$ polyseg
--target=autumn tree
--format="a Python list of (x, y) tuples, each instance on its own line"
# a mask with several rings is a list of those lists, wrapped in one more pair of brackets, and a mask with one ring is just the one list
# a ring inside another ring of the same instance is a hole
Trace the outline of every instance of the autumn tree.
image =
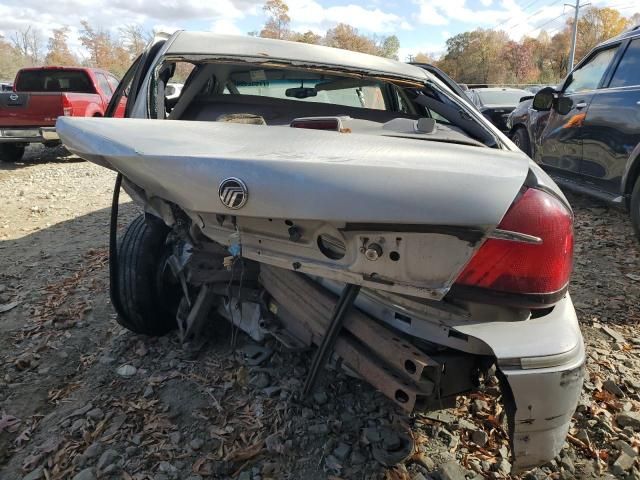
[(558, 82), (565, 77), (570, 69), (569, 64), (569, 55), (571, 40), (571, 31), (567, 28), (553, 35), (548, 46), (545, 51), (547, 61), (539, 81), (543, 83)]
[(154, 33), (146, 31), (142, 25), (136, 24), (130, 24), (120, 28), (120, 36), (123, 46), (126, 50), (131, 60), (133, 60), (139, 56), (144, 50), (147, 44), (153, 39)]
[(26, 63), (28, 65), (33, 66), (41, 63), (43, 50), (42, 45), (42, 37), (39, 31), (31, 26), (29, 26), (21, 30), (13, 32), (11, 39), (13, 46)]
[(428, 53), (424, 52), (419, 52), (413, 56), (411, 60), (412, 61), (417, 63), (434, 64), (436, 60), (435, 60), (433, 56)]
[(74, 54), (71, 51), (68, 45), (69, 26), (65, 26), (64, 27), (53, 30), (52, 35), (48, 41), (48, 51), (44, 61), (46, 65), (71, 66), (78, 64), (78, 60)]
[(322, 41), (322, 36), (315, 33), (311, 31), (308, 31), (304, 33), (295, 32), (291, 32), (289, 39), (290, 40), (302, 43), (313, 44), (320, 44)]
[(378, 54), (378, 48), (372, 39), (364, 35), (360, 34), (356, 28), (348, 24), (340, 23), (335, 27), (328, 30), (325, 37), (324, 42), (327, 46), (371, 54)]
[(86, 48), (89, 54), (89, 62), (91, 66), (105, 69), (110, 71), (117, 75), (123, 75), (131, 62), (130, 55), (120, 39), (116, 39), (112, 38), (108, 31), (101, 28), (94, 28), (86, 21), (81, 22), (83, 29), (80, 36), (81, 44)]
[(510, 83), (527, 83), (535, 81), (539, 73), (533, 60), (534, 46), (534, 42), (529, 39), (525, 39), (520, 42), (511, 40), (506, 43), (502, 56), (503, 59), (506, 64), (506, 69), (507, 75), (505, 80)]
[(263, 8), (263, 9), (267, 16), (267, 20), (263, 28), (260, 33), (260, 37), (278, 39), (287, 39), (290, 34), (289, 26), (290, 24), (290, 18), (288, 14), (289, 9), (286, 3), (282, 0), (267, 0)]
[(0, 35), (0, 80), (13, 81), (14, 77), (18, 70), (24, 66), (24, 59), (16, 48), (8, 41), (4, 37)]
[[(629, 20), (623, 16), (619, 11), (609, 7), (601, 8), (590, 6), (582, 15), (578, 21), (578, 36), (576, 44), (576, 61), (582, 58), (595, 46), (605, 40), (613, 37), (621, 33), (629, 27)], [(571, 28), (573, 21), (570, 19), (566, 27)]]
[(509, 38), (505, 32), (481, 29), (470, 32), (465, 32), (457, 35), (447, 40), (447, 53), (436, 64), (460, 83), (503, 83), (506, 75), (506, 66), (502, 55)]

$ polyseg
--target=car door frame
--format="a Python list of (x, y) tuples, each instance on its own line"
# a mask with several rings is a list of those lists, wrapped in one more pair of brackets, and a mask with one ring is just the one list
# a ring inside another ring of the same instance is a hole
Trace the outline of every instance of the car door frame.
[(113, 94), (105, 112), (105, 117), (114, 117), (123, 96), (127, 98), (126, 105), (124, 111), (124, 118), (130, 118), (137, 100), (141, 92), (141, 88), (147, 73), (154, 64), (156, 58), (170, 38), (162, 35), (156, 36), (153, 40), (138, 58), (136, 58), (123, 77)]
[[(621, 56), (621, 47), (625, 40), (619, 41), (613, 41), (595, 48), (588, 53), (572, 70), (563, 82), (557, 98), (558, 102), (561, 98), (571, 98), (572, 102), (572, 110), (562, 117), (566, 117), (572, 112), (580, 110), (586, 117), (591, 100), (596, 91), (601, 88), (611, 76)], [(603, 52), (613, 48), (617, 49), (615, 53), (594, 89), (568, 94), (565, 93), (568, 83), (572, 80), (574, 72), (578, 70), (588, 63), (596, 56)], [(581, 141), (579, 141), (579, 152), (574, 156), (577, 163), (574, 169), (564, 169), (542, 162), (543, 151), (542, 146), (545, 139), (545, 134), (552, 125), (552, 118), (548, 118), (540, 132), (535, 140), (535, 158), (538, 163), (551, 170), (555, 174), (564, 177), (569, 178), (573, 181), (580, 182), (580, 173), (583, 154)], [(589, 101), (581, 108), (577, 110), (574, 98), (576, 94), (589, 96)], [(579, 139), (579, 133), (574, 137)], [(555, 113), (551, 111), (551, 116)]]
[[(618, 203), (623, 200), (623, 196), (627, 193), (630, 171), (637, 167), (636, 163), (640, 162), (640, 144), (638, 144), (626, 162), (624, 173), (621, 179), (620, 190), (616, 192), (612, 192), (607, 189), (602, 187), (600, 180), (584, 173), (584, 168), (581, 168), (581, 180), (585, 183), (593, 185), (595, 189), (602, 190), (602, 194), (603, 198), (613, 195), (613, 203)], [(633, 40), (640, 41), (640, 37), (635, 36), (624, 38), (617, 42), (612, 42), (602, 47), (618, 44), (618, 50), (597, 89), (596, 95), (601, 94), (606, 94), (611, 92), (611, 83), (616, 72)], [(585, 123), (589, 121), (589, 109), (587, 109)], [(638, 86), (630, 86), (633, 88), (638, 88)], [(583, 160), (584, 158), (584, 148), (583, 150)], [(613, 88), (617, 90), (618, 86)], [(634, 161), (637, 155), (637, 161)]]

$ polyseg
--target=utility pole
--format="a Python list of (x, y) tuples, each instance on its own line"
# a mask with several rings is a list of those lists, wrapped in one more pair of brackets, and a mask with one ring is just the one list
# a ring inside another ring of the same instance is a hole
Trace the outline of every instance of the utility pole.
[(572, 40), (569, 59), (568, 66), (568, 73), (572, 71), (574, 65), (576, 44), (577, 40), (579, 11), (581, 7), (584, 7), (591, 4), (580, 5), (580, 0), (576, 0), (575, 5), (566, 4), (564, 5), (569, 7), (574, 8), (575, 12), (574, 19), (572, 36)]

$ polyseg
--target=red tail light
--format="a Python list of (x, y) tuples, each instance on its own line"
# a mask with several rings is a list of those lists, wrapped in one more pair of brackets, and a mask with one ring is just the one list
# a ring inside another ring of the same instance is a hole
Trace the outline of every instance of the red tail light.
[(563, 295), (569, 281), (573, 260), (573, 217), (567, 207), (557, 198), (543, 191), (531, 188), (523, 191), (506, 213), (494, 235), (503, 238), (488, 238), (458, 277), (456, 284), (467, 287), (476, 287), (502, 294), (515, 294), (528, 297), (527, 306), (539, 306), (556, 301)]
[(61, 98), (62, 109), (64, 117), (65, 116), (72, 116), (73, 114), (73, 106), (67, 95), (63, 93), (60, 98)]

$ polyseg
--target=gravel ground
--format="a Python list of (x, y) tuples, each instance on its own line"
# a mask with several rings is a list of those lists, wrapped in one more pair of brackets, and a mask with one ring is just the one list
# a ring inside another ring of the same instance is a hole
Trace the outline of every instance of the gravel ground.
[[(334, 371), (307, 404), (297, 402), (294, 395), (304, 381), (310, 353), (288, 353), (273, 345), (273, 355), (260, 366), (249, 366), (240, 350), (231, 348), (228, 328), (222, 323), (216, 324), (202, 349), (183, 350), (175, 334), (156, 339), (135, 335), (117, 326), (108, 297), (107, 238), (113, 173), (64, 154), (63, 149), (30, 148), (23, 163), (0, 167), (0, 478), (91, 480), (96, 478), (157, 479), (237, 478), (243, 480), (278, 478), (337, 479), (367, 478), (459, 480), (477, 478), (511, 478), (505, 434), (499, 421), (502, 414), (492, 379), (474, 398), (460, 398), (456, 407), (439, 416), (418, 413), (407, 418), (373, 388)], [(560, 456), (549, 464), (519, 477), (528, 479), (615, 478), (640, 479), (637, 457), (640, 437), (640, 336), (636, 326), (640, 318), (640, 252), (625, 214), (582, 197), (570, 196), (576, 215), (576, 262), (571, 291), (588, 347), (587, 381), (568, 441)], [(380, 432), (388, 444), (402, 443), (396, 432), (404, 425), (411, 427), (417, 448), (409, 460), (393, 468), (381, 466), (378, 449)], [(125, 196), (121, 210), (121, 228), (139, 213)], [(252, 345), (243, 336), (241, 345)]]

